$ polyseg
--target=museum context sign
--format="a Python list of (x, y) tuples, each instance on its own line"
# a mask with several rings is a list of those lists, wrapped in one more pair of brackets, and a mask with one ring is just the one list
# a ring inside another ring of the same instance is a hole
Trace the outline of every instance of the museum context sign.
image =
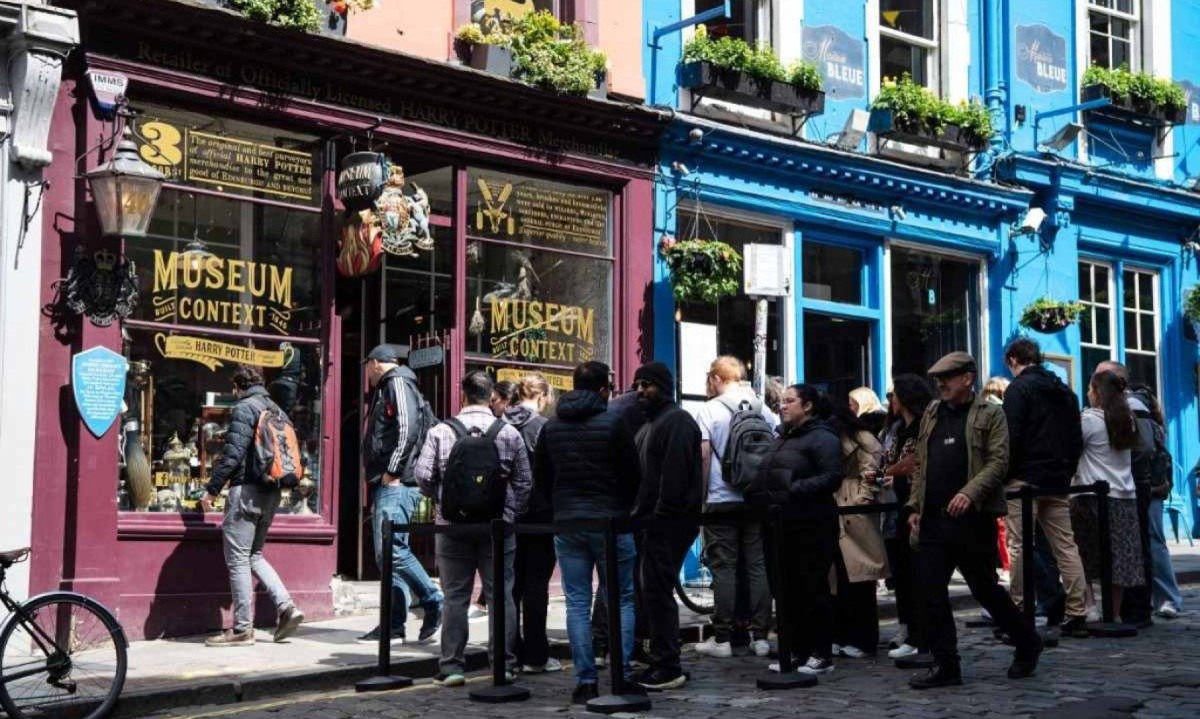
[(249, 260), (231, 259), (212, 254), (197, 257), (187, 253), (154, 251), (154, 269), (152, 299), (152, 319), (159, 322), (174, 321), (191, 324), (213, 324), (258, 330), (269, 329), (281, 334), (288, 334), (292, 313), (293, 268)]

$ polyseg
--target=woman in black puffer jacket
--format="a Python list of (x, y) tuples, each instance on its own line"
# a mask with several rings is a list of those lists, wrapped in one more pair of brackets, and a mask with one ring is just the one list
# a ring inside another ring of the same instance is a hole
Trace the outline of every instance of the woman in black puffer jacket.
[[(776, 596), (783, 589), (780, 630), (789, 637), (798, 672), (824, 674), (833, 668), (831, 653), (834, 620), (829, 581), (829, 576), (838, 544), (837, 510), (834, 495), (842, 480), (842, 459), (839, 436), (825, 421), (833, 411), (828, 397), (814, 386), (794, 385), (785, 390), (782, 398), (780, 435), (767, 458), (754, 485), (746, 494), (747, 500), (760, 505), (782, 505), (787, 513), (799, 513), (801, 518), (784, 522), (782, 541), (786, 554), (780, 558), (781, 577), (776, 579)], [(768, 527), (766, 546), (769, 569), (774, 567), (772, 528)]]

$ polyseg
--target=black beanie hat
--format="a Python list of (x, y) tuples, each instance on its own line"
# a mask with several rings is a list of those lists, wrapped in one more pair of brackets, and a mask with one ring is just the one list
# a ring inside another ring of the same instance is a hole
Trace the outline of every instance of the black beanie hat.
[(645, 364), (637, 369), (634, 376), (634, 381), (646, 381), (660, 388), (668, 397), (673, 396), (675, 387), (674, 377), (668, 366), (661, 362), (656, 361)]

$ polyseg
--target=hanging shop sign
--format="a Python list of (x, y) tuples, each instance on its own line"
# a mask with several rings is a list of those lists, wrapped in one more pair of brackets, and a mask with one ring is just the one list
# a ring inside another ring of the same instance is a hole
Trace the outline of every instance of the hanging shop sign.
[(1042, 24), (1018, 25), (1015, 33), (1018, 78), (1028, 84), (1040, 93), (1048, 93), (1066, 90), (1068, 84), (1066, 39)]
[(441, 365), (444, 360), (444, 351), (442, 346), (438, 345), (433, 345), (428, 347), (412, 350), (408, 353), (407, 363), (410, 369), (414, 370)]
[(125, 389), (128, 363), (125, 357), (105, 347), (95, 347), (72, 356), (72, 391), (77, 410), (86, 427), (95, 437), (100, 438), (106, 433), (121, 412)]
[(382, 153), (370, 152), (356, 152), (348, 155), (342, 160), (337, 180), (337, 190), (339, 199), (348, 211), (358, 211), (370, 208), (382, 192), (388, 178), (388, 166), (386, 158)]
[(595, 309), (533, 300), (506, 298), (492, 298), (490, 302), (491, 324), (491, 349), (493, 358), (500, 359), (504, 358), (529, 362), (554, 362), (574, 364), (593, 360), (595, 355)]
[(228, 134), (216, 134), (184, 127), (180, 124), (159, 119), (149, 119), (140, 123), (138, 130), (139, 154), (142, 160), (154, 166), (166, 175), (168, 182), (201, 186), (209, 189), (236, 194), (255, 194), (307, 203), (315, 202), (315, 160), (313, 151), (291, 149)]
[(293, 268), (260, 262), (226, 258), (211, 254), (198, 256), (187, 253), (154, 251), (154, 278), (152, 298), (152, 315), (155, 322), (174, 321), (190, 324), (212, 324), (243, 328), (272, 330), (280, 334), (288, 334), (292, 315)]
[(1185, 105), (1186, 111), (1185, 124), (1200, 124), (1200, 87), (1190, 81), (1184, 80), (1179, 82), (1185, 93)]
[(802, 44), (804, 59), (815, 64), (823, 79), (823, 89), (834, 99), (862, 98), (866, 95), (865, 76), (865, 42), (851, 36), (834, 26), (815, 26), (803, 28)]
[(475, 177), (471, 189), (474, 201), (471, 233), (482, 236), (517, 240), (547, 248), (595, 254), (607, 254), (609, 250), (609, 193), (561, 183), (518, 177), (481, 174)]
[(414, 182), (408, 189), (403, 166), (384, 162), (379, 167), (381, 176), (386, 177), (386, 182), (373, 200), (364, 209), (348, 212), (344, 222), (336, 266), (340, 273), (348, 277), (361, 276), (375, 271), (381, 264), (383, 252), (402, 257), (417, 256), (419, 251), (433, 251), (434, 242), (429, 223), (430, 205), (427, 193)]
[(158, 332), (154, 338), (155, 346), (164, 358), (189, 360), (206, 366), (209, 370), (214, 371), (225, 363), (250, 365), (260, 367), (281, 368), (290, 362), (295, 351), (290, 345), (280, 350), (263, 350), (196, 337), (182, 336), (169, 336)]

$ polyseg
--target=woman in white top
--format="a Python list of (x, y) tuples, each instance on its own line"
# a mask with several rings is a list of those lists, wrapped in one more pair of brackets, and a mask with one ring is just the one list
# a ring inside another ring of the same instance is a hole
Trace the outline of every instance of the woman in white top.
[[(1105, 371), (1092, 376), (1087, 396), (1091, 406), (1082, 413), (1082, 429), (1084, 448), (1073, 484), (1086, 485), (1102, 480), (1109, 484), (1108, 502), (1110, 521), (1113, 609), (1114, 616), (1119, 616), (1123, 588), (1144, 585), (1144, 577), (1134, 481), (1132, 473), (1131, 450), (1138, 443), (1135, 417), (1126, 400), (1121, 381), (1114, 373)], [(1088, 603), (1094, 606), (1091, 583), (1100, 579), (1100, 538), (1097, 517), (1098, 498), (1094, 495), (1077, 495), (1071, 501), (1072, 524), (1088, 583)]]

